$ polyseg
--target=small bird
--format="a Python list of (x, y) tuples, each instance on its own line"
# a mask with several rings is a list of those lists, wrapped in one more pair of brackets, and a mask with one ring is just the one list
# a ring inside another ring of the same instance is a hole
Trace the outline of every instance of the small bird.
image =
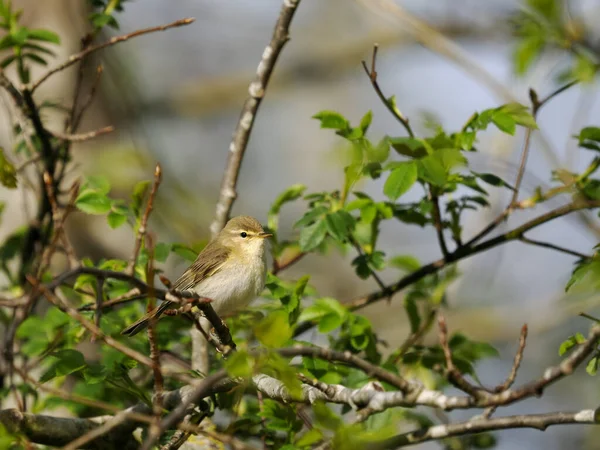
[[(211, 304), (216, 313), (220, 315), (237, 311), (248, 305), (264, 289), (266, 274), (266, 238), (273, 236), (264, 231), (261, 225), (255, 218), (248, 216), (238, 216), (229, 220), (223, 229), (200, 253), (195, 261), (172, 286), (175, 291), (191, 291), (202, 297), (212, 299)], [(153, 317), (158, 318), (166, 310), (173, 306), (173, 302), (165, 301), (121, 332), (125, 335), (132, 336), (146, 328)]]

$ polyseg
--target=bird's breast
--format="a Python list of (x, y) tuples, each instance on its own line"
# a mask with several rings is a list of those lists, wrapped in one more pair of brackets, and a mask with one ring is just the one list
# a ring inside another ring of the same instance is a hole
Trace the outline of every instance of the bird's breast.
[(244, 261), (243, 264), (229, 264), (213, 275), (202, 281), (194, 290), (198, 295), (212, 299), (211, 304), (217, 313), (221, 314), (234, 312), (245, 307), (256, 297), (261, 293), (264, 287), (266, 274), (266, 267), (262, 258), (256, 258), (256, 260)]

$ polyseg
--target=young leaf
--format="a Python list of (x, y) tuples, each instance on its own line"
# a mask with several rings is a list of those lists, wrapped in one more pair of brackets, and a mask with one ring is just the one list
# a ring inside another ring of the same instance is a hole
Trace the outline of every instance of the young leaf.
[(321, 244), (325, 237), (327, 232), (327, 224), (325, 220), (321, 219), (311, 225), (307, 226), (302, 229), (300, 233), (299, 244), (302, 251), (305, 252), (312, 250)]
[(349, 128), (349, 123), (346, 118), (337, 112), (333, 111), (324, 110), (311, 117), (320, 120), (321, 124), (321, 128), (334, 129), (341, 130), (345, 130)]
[(30, 39), (58, 44), (60, 44), (60, 37), (55, 33), (51, 31), (43, 29), (28, 29), (28, 38)]
[(100, 192), (92, 190), (83, 190), (78, 196), (75, 202), (75, 206), (82, 211), (88, 214), (101, 215), (108, 213), (111, 209), (112, 202), (106, 195)]
[(516, 122), (510, 115), (505, 113), (501, 111), (497, 111), (493, 114), (492, 119), (493, 123), (502, 131), (510, 135), (514, 135), (516, 128)]
[(367, 131), (372, 121), (372, 119), (373, 115), (371, 110), (369, 110), (362, 118), (359, 126), (362, 131), (363, 136)]
[(384, 194), (389, 198), (394, 201), (396, 200), (410, 189), (416, 181), (418, 176), (418, 172), (416, 163), (412, 161), (408, 161), (403, 163), (392, 170), (384, 185)]
[(286, 203), (293, 201), (301, 197), (305, 190), (306, 190), (306, 186), (301, 184), (294, 184), (281, 193), (275, 200), (271, 206), (268, 215), (268, 226), (270, 230), (277, 231), (278, 228), (279, 218), (278, 216), (282, 206)]
[(126, 222), (127, 218), (125, 215), (118, 213), (114, 211), (110, 211), (108, 215), (107, 216), (107, 220), (108, 224), (111, 228), (115, 229), (121, 226)]
[(0, 147), (0, 182), (3, 186), (8, 188), (13, 189), (17, 187), (17, 183), (16, 170), (14, 166), (7, 160), (4, 154), (4, 149)]
[(331, 237), (342, 243), (346, 242), (348, 236), (354, 228), (355, 222), (354, 218), (349, 213), (344, 210), (339, 210), (335, 212), (328, 214), (325, 219), (327, 229)]
[(292, 336), (292, 330), (289, 324), (287, 311), (279, 310), (270, 313), (254, 327), (254, 332), (258, 340), (264, 345), (268, 347), (277, 348), (283, 346)]

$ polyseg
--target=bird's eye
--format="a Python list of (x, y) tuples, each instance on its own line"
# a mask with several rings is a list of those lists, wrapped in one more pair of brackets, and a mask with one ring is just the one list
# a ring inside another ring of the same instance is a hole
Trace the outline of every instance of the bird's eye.
[(240, 235), (242, 238), (246, 238), (248, 236), (246, 232), (241, 232)]

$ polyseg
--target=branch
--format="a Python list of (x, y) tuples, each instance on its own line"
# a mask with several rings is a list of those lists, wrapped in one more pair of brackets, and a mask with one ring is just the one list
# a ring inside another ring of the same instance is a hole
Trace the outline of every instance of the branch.
[(110, 133), (114, 131), (114, 126), (107, 126), (90, 132), (78, 134), (66, 134), (58, 132), (50, 132), (50, 134), (59, 139), (64, 141), (77, 142), (81, 142), (93, 139), (99, 136)]
[[(24, 435), (29, 441), (40, 444), (54, 446), (65, 446), (80, 437), (99, 429), (98, 423), (88, 419), (56, 417), (23, 413), (15, 409), (0, 410), (0, 421), (9, 433)], [(112, 450), (116, 448), (124, 450), (135, 450), (140, 446), (131, 434), (132, 429), (128, 430), (121, 423), (108, 432), (103, 434), (100, 438), (96, 437), (77, 448), (83, 448), (95, 450)]]
[(153, 208), (153, 205), (156, 194), (161, 182), (162, 174), (160, 163), (155, 165), (154, 180), (147, 204), (138, 229), (132, 257), (127, 268), (127, 272), (132, 275), (135, 273), (135, 268), (142, 244), (147, 232), (147, 226), (148, 220)]
[(249, 96), (245, 102), (229, 148), (229, 153), (226, 167), (222, 182), (214, 220), (210, 227), (213, 238), (222, 229), (227, 221), (234, 202), (237, 195), (236, 188), (242, 161), (256, 117), (258, 109), (263, 98), (272, 73), (278, 58), (283, 48), (289, 39), (289, 29), (300, 0), (284, 0), (271, 40), (263, 52), (262, 58), (258, 66), (255, 80), (250, 84), (248, 90)]
[(341, 352), (329, 349), (318, 347), (312, 347), (297, 345), (296, 346), (277, 350), (280, 355), (285, 357), (302, 356), (308, 356), (329, 361), (345, 362), (363, 371), (368, 375), (376, 378), (393, 386), (402, 391), (407, 392), (411, 390), (411, 386), (409, 382), (400, 376), (392, 373), (382, 368), (372, 364), (361, 358), (349, 352)]
[(524, 243), (531, 245), (547, 248), (560, 252), (571, 255), (584, 260), (588, 260), (591, 259), (591, 256), (550, 243), (535, 240), (527, 238), (524, 236), (520, 236), (519, 240)]
[(380, 99), (393, 116), (401, 123), (410, 137), (414, 137), (414, 134), (409, 122), (408, 118), (404, 116), (392, 101), (392, 98), (388, 99), (383, 93), (378, 83), (377, 78), (376, 63), (378, 48), (378, 44), (374, 44), (371, 62), (371, 68), (369, 69), (365, 61), (361, 61), (363, 67), (366, 73), (369, 78), (374, 89)]
[(543, 414), (519, 415), (488, 419), (477, 420), (451, 424), (436, 425), (396, 436), (378, 443), (374, 443), (368, 446), (368, 450), (376, 450), (393, 449), (413, 445), (424, 442), (477, 433), (508, 429), (525, 428), (532, 428), (543, 431), (548, 427), (554, 425), (579, 424), (600, 424), (600, 417), (597, 410), (582, 410), (575, 412), (558, 412)]
[(90, 54), (105, 48), (128, 40), (135, 37), (155, 32), (164, 31), (168, 29), (187, 25), (192, 23), (196, 19), (190, 18), (185, 18), (176, 21), (169, 24), (138, 30), (128, 34), (114, 37), (103, 43), (85, 48), (85, 49), (80, 52), (70, 56), (67, 60), (47, 72), (31, 85), (30, 92), (32, 93), (44, 82), (53, 75), (69, 67), (79, 61), (83, 59)]

